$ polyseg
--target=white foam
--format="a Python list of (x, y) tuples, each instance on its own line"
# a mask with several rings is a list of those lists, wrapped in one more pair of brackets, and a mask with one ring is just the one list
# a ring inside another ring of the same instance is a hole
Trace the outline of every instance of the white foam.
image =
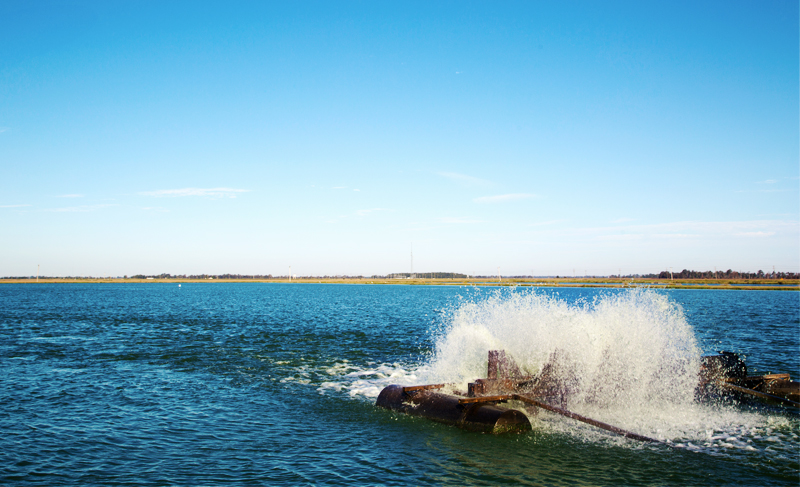
[(338, 391), (346, 390), (351, 397), (359, 397), (370, 400), (376, 398), (384, 387), (392, 384), (411, 385), (418, 382), (419, 378), (414, 371), (410, 371), (400, 363), (384, 364), (368, 363), (366, 367), (355, 367), (351, 365), (337, 364), (326, 370), (331, 371), (342, 371), (338, 381), (324, 381), (317, 390), (322, 393), (332, 390)]
[[(430, 356), (416, 363), (370, 363), (360, 366), (342, 362), (328, 366), (325, 371), (328, 377), (317, 389), (321, 394), (339, 392), (361, 400), (373, 400), (385, 386), (392, 384), (406, 385), (453, 383), (465, 391), (467, 382), (487, 376), (487, 350), (504, 350), (527, 374), (536, 375), (557, 356), (559, 378), (569, 383), (568, 408), (572, 411), (691, 450), (712, 452), (768, 452), (773, 447), (790, 454), (796, 443), (797, 421), (726, 405), (697, 403), (695, 397), (701, 350), (680, 306), (662, 293), (645, 289), (633, 289), (625, 292), (604, 294), (589, 302), (569, 303), (555, 295), (542, 292), (505, 292), (463, 303), (443, 313), (441, 329), (433, 330), (435, 346)], [(589, 441), (628, 441), (611, 437), (601, 430), (546, 412), (531, 418), (535, 428), (570, 435), (578, 435)]]

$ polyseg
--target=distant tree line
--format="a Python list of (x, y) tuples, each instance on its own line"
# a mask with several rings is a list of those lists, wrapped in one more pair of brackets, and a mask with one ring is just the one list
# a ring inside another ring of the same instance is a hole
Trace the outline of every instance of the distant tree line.
[(192, 275), (172, 275), (167, 273), (163, 273), (158, 275), (148, 275), (138, 274), (129, 277), (132, 279), (145, 279), (149, 278), (158, 279), (257, 279), (261, 280), (266, 279), (271, 279), (274, 277), (271, 274), (267, 275), (254, 275), (232, 274), (228, 274), (212, 275), (208, 274)]
[(456, 278), (463, 279), (468, 278), (466, 274), (447, 272), (428, 272), (426, 273), (395, 273), (389, 274), (385, 277), (390, 279), (403, 278), (410, 278), (412, 277), (422, 279), (451, 279)]
[[(673, 272), (672, 277), (678, 279), (798, 279), (799, 274), (791, 272), (763, 272), (761, 269), (754, 273), (746, 272), (734, 271), (730, 269), (726, 271), (697, 271), (685, 269), (679, 272)], [(662, 271), (657, 277), (663, 279), (670, 279), (670, 271)]]
[[(637, 274), (601, 276), (576, 276), (580, 278), (601, 278), (605, 277), (616, 278), (672, 279), (759, 279), (764, 280), (777, 279), (784, 279), (793, 280), (800, 279), (800, 273), (790, 272), (748, 272), (734, 271), (730, 269), (726, 271), (697, 271), (685, 269), (679, 272), (663, 271), (657, 274)], [(163, 273), (156, 275), (149, 275), (139, 274), (131, 276), (124, 276), (125, 279), (220, 279), (257, 280), (286, 279), (290, 276), (230, 274), (173, 275), (168, 273)], [(422, 279), (465, 279), (469, 277), (481, 279), (497, 279), (498, 275), (480, 276), (468, 276), (462, 273), (444, 272), (430, 272), (412, 273), (393, 273), (385, 275), (373, 275), (366, 278), (375, 279), (407, 279), (412, 277)], [(365, 279), (362, 275), (351, 276), (347, 275), (325, 275), (323, 276), (300, 276), (292, 278), (297, 280), (326, 279)], [(45, 276), (39, 276), (39, 279), (104, 279), (107, 277), (77, 276), (57, 277)], [(521, 275), (519, 276), (502, 276), (502, 279), (517, 279), (552, 278), (553, 276), (537, 276)], [(7, 276), (0, 279), (36, 279), (37, 276)], [(555, 276), (557, 278), (570, 276)]]

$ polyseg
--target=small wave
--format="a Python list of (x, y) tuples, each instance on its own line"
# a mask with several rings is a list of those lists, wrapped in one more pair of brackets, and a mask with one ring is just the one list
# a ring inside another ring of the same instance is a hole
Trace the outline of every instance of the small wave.
[(377, 397), (382, 389), (390, 384), (409, 385), (418, 383), (420, 370), (414, 370), (410, 367), (398, 363), (384, 364), (369, 363), (364, 367), (356, 367), (349, 364), (336, 364), (328, 370), (341, 370), (346, 373), (340, 375), (330, 374), (339, 380), (324, 381), (317, 390), (321, 393), (325, 393), (329, 391), (346, 391), (348, 395), (352, 397), (372, 400)]

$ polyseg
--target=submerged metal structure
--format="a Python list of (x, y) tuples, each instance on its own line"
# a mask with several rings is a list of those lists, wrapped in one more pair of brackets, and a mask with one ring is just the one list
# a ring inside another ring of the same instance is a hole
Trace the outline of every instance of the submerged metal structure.
[[(575, 382), (568, 373), (563, 375), (562, 358), (557, 351), (537, 375), (524, 375), (503, 350), (491, 350), (488, 354), (487, 377), (470, 382), (466, 392), (457, 391), (443, 392), (453, 387), (446, 384), (435, 384), (405, 387), (393, 384), (383, 389), (376, 402), (377, 406), (411, 415), (419, 416), (473, 431), (496, 434), (528, 432), (532, 429), (527, 415), (521, 409), (533, 414), (542, 409), (583, 422), (625, 437), (646, 442), (658, 441), (567, 410), (567, 399)], [(698, 397), (703, 398), (725, 395), (753, 398), (793, 408), (800, 408), (800, 383), (791, 380), (788, 374), (771, 374), (759, 376), (748, 376), (746, 366), (737, 354), (722, 352), (718, 355), (703, 357), (699, 374)]]
[(787, 406), (793, 408), (800, 408), (800, 382), (793, 381), (788, 373), (769, 374), (756, 376), (748, 376), (746, 363), (736, 354), (729, 352), (721, 352), (717, 355), (702, 357), (700, 376), (700, 380), (697, 391), (701, 397), (724, 395), (731, 395), (738, 399), (751, 398), (770, 404)]

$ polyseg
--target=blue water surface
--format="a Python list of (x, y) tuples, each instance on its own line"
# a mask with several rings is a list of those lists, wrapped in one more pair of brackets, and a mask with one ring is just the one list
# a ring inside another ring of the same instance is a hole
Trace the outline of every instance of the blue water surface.
[[(778, 485), (798, 485), (798, 420), (788, 412), (764, 411), (781, 417), (782, 454), (712, 454), (677, 448), (609, 445), (535, 430), (525, 435), (496, 436), (477, 434), (379, 409), (370, 401), (333, 389), (321, 393), (320, 386), (332, 379), (328, 368), (337, 364), (368, 368), (378, 364), (418, 364), (427, 358), (446, 310), (458, 305), (460, 299), (482, 299), (493, 291), (465, 287), (386, 285), (268, 284), (186, 283), (182, 284), (9, 284), (0, 286), (0, 432), (0, 485), (172, 485), (377, 484), (390, 485)], [(751, 369), (800, 375), (800, 294), (796, 292), (717, 290), (659, 290), (681, 305), (704, 351), (730, 350), (744, 354)], [(502, 292), (556, 292), (568, 302), (620, 289), (511, 289)]]

